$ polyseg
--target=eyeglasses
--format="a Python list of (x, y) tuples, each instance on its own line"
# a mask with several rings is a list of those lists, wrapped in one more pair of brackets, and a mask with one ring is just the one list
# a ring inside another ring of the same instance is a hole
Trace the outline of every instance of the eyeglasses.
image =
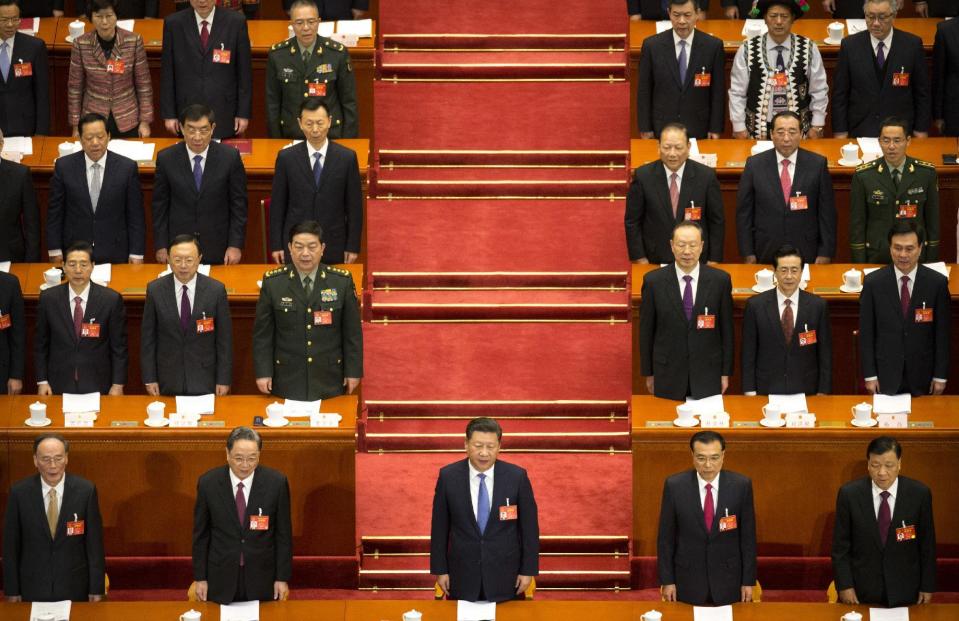
[(259, 455), (246, 457), (240, 456), (230, 456), (230, 460), (238, 464), (245, 465), (247, 464), (252, 465), (258, 463)]
[(295, 27), (299, 28), (303, 28), (305, 26), (314, 27), (321, 21), (318, 19), (310, 19), (304, 20), (296, 20), (292, 22)]
[(52, 457), (47, 456), (38, 458), (38, 461), (47, 466), (56, 464), (57, 465), (63, 464), (65, 460), (65, 456), (61, 455), (56, 456)]
[(882, 14), (867, 14), (864, 16), (867, 23), (873, 22), (882, 23), (890, 20), (895, 15), (891, 13), (884, 13)]
[(707, 462), (711, 464), (717, 464), (721, 461), (723, 456), (721, 455), (712, 455), (708, 456), (700, 455), (696, 455), (694, 458), (696, 463), (704, 466)]
[(4, 18), (0, 18), (0, 23), (5, 24), (19, 24), (22, 18), (18, 17), (6, 17)]
[(898, 138), (881, 137), (878, 141), (883, 145), (893, 145), (898, 146), (904, 144), (907, 140), (903, 138)]
[(200, 136), (204, 137), (210, 135), (212, 131), (212, 127), (208, 126), (199, 128), (187, 125), (183, 129), (183, 133), (188, 135), (195, 136)]

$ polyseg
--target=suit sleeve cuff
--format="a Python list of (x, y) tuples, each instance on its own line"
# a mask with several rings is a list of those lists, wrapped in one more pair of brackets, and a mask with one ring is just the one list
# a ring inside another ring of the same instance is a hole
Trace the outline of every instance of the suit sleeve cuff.
[(946, 384), (947, 382), (947, 380), (934, 377), (933, 380), (935, 382)]
[(48, 254), (51, 258), (52, 257), (62, 256), (62, 249), (55, 249), (51, 250), (48, 250)]
[(746, 391), (748, 392), (744, 392), (744, 396), (757, 396), (757, 392), (755, 391)]
[(872, 377), (868, 377), (864, 378), (864, 381), (874, 381), (878, 380), (878, 377), (876, 376), (870, 376)]

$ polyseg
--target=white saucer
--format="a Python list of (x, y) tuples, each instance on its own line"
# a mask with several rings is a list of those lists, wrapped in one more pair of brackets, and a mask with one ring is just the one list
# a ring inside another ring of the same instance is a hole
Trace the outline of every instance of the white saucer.
[(851, 161), (840, 158), (838, 161), (838, 165), (846, 167), (855, 167), (861, 165), (863, 162), (863, 160), (859, 158)]
[(39, 288), (42, 291), (46, 290), (52, 287), (57, 286), (62, 283), (57, 283), (57, 285), (51, 285), (46, 283), (42, 283)]
[(761, 287), (757, 284), (758, 285), (754, 285), (750, 288), (755, 292), (760, 293), (771, 290), (775, 288), (775, 285), (772, 286), (767, 288), (763, 288)]
[(842, 39), (833, 39), (829, 37), (828, 37), (823, 40), (825, 44), (834, 45), (840, 45), (842, 41)]
[(153, 428), (159, 428), (167, 426), (169, 424), (169, 420), (165, 418), (160, 419), (155, 421), (148, 418), (143, 421), (146, 426)]
[(74, 39), (72, 35), (67, 35), (65, 38), (65, 40), (69, 43), (73, 43), (74, 41)]
[(42, 423), (35, 423), (31, 417), (25, 420), (25, 425), (32, 427), (44, 427), (49, 426), (52, 422), (52, 420), (48, 418)]
[(694, 418), (689, 421), (684, 422), (678, 418), (673, 421), (673, 425), (684, 428), (689, 428), (694, 427), (699, 425), (699, 419)]
[(779, 419), (776, 421), (771, 421), (765, 418), (760, 419), (760, 423), (763, 427), (772, 428), (778, 428), (784, 426), (787, 422), (783, 419)]
[(839, 287), (841, 292), (848, 293), (860, 293), (862, 290), (862, 286), (855, 288), (849, 288), (844, 284)]
[(861, 421), (854, 419), (850, 423), (855, 427), (865, 428), (872, 427), (878, 424), (878, 419), (871, 419), (868, 421)]
[(267, 417), (264, 417), (263, 422), (264, 425), (270, 427), (275, 428), (287, 426), (289, 424), (289, 420), (285, 418), (280, 418), (276, 419)]

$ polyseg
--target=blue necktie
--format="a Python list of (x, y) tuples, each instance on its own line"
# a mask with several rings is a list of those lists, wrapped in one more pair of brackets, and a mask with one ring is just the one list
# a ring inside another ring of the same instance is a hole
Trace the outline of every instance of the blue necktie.
[(0, 74), (1, 72), (5, 82), (8, 78), (10, 67), (10, 59), (8, 51), (8, 44), (4, 41), (0, 47)]
[(686, 41), (681, 39), (679, 43), (680, 47), (680, 52), (678, 58), (679, 70), (680, 84), (685, 85), (688, 62), (686, 48)]
[(313, 154), (314, 160), (313, 171), (315, 186), (318, 189), (320, 186), (322, 171), (323, 167), (321, 162), (321, 158), (322, 154), (320, 152), (316, 152)]
[(486, 474), (478, 474), (480, 481), (477, 503), (477, 523), (481, 534), (485, 532), (490, 512), (490, 502), (488, 492), (485, 483)]
[(193, 158), (195, 163), (193, 169), (193, 174), (197, 191), (199, 191), (201, 187), (202, 178), (203, 172), (201, 165), (202, 160), (202, 156), (197, 155)]

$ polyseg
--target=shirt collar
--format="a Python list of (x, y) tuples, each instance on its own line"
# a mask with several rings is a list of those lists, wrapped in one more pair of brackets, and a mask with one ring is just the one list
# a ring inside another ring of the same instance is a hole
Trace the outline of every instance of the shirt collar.
[(781, 169), (783, 160), (788, 160), (791, 166), (795, 167), (797, 158), (798, 149), (788, 157), (783, 156), (778, 150), (775, 150), (777, 163), (777, 169)]
[[(898, 485), (898, 476), (887, 491), (889, 492), (894, 501), (897, 495)], [(874, 498), (880, 495), (884, 490), (883, 490), (877, 486), (875, 482), (871, 482), (872, 492)]]
[(312, 55), (317, 43), (319, 35), (318, 34), (316, 39), (315, 37), (312, 46), (304, 46), (300, 43), (298, 39), (296, 39), (296, 44), (301, 57), (304, 52), (309, 51), (311, 55)]
[(784, 305), (784, 301), (788, 298), (791, 302), (791, 306), (795, 308), (798, 304), (799, 295), (800, 289), (798, 288), (794, 291), (792, 295), (787, 297), (778, 287), (776, 288), (778, 305), (780, 308)]
[(174, 274), (174, 282), (177, 293), (180, 293), (182, 290), (182, 286), (186, 286), (191, 293), (195, 291), (196, 284), (198, 279), (198, 272), (193, 275), (193, 277), (187, 283), (183, 283), (178, 280)]
[(91, 286), (89, 281), (88, 281), (84, 290), (79, 293), (75, 293), (70, 283), (66, 283), (70, 300), (72, 302), (74, 298), (78, 296), (81, 297), (83, 303), (86, 304), (88, 300)]
[[(14, 41), (16, 34), (7, 39), (3, 39), (0, 43), (8, 43), (8, 54), (12, 54), (12, 50), (14, 45)], [(13, 60), (11, 57), (11, 64), (13, 64)]]
[(875, 50), (877, 47), (879, 42), (882, 41), (884, 44), (886, 54), (890, 49), (894, 31), (894, 28), (891, 28), (887, 36), (882, 40), (875, 38), (870, 32), (870, 37), (872, 48)]
[[(470, 474), (470, 480), (472, 480), (478, 476), (481, 472), (474, 468), (471, 462), (467, 461)], [(493, 474), (495, 467), (495, 462), (489, 469), (481, 473), (486, 475), (486, 480), (491, 482), (493, 478)]]
[(705, 481), (698, 473), (696, 474), (698, 482), (699, 488), (703, 489), (707, 483), (711, 484), (714, 491), (718, 491), (719, 484), (719, 480), (721, 476), (721, 470), (714, 479), (710, 482)]
[(231, 484), (234, 489), (236, 488), (238, 483), (242, 481), (244, 483), (244, 487), (247, 491), (248, 495), (251, 488), (253, 479), (255, 474), (255, 470), (245, 479), (240, 480), (228, 466), (229, 477), (230, 475)]
[(884, 158), (883, 157), (883, 161), (891, 173), (893, 170), (897, 170), (902, 174), (905, 170), (905, 166), (908, 161), (904, 158), (901, 164), (897, 167), (892, 166), (889, 161)]
[[(95, 162), (84, 152), (84, 156), (87, 170), (91, 168)], [(100, 163), (101, 170), (105, 168), (107, 153), (103, 153), (105, 154), (100, 158), (100, 160), (95, 163)]]
[(314, 149), (312, 145), (307, 141), (306, 141), (308, 153), (311, 165), (314, 159), (314, 153), (319, 152), (321, 155), (321, 161), (325, 166), (327, 153), (329, 145), (329, 139), (327, 138), (319, 149)]
[(915, 279), (918, 268), (918, 262), (917, 264), (910, 273), (904, 273), (899, 270), (898, 267), (893, 266), (896, 277), (896, 282), (900, 284), (902, 276), (908, 276), (911, 283), (915, 283)]
[(305, 277), (309, 276), (311, 279), (311, 283), (315, 285), (316, 283), (316, 278), (319, 266), (317, 266), (312, 272), (308, 273), (303, 273), (298, 270), (296, 270), (300, 280), (301, 285)]
[[(688, 275), (692, 277), (693, 282), (697, 282), (699, 277), (700, 268), (700, 264), (698, 263), (694, 268)], [(678, 278), (681, 283), (683, 282), (683, 277), (687, 275), (674, 261), (674, 268), (676, 272)]]
[(209, 15), (205, 18), (202, 18), (195, 10), (194, 12), (196, 23), (198, 29), (202, 28), (202, 21), (206, 21), (210, 29), (212, 29), (213, 20), (215, 15), (216, 7), (215, 4)]
[(686, 162), (682, 162), (684, 163), (675, 171), (670, 170), (664, 162), (663, 165), (666, 175), (667, 181), (670, 181), (671, 175), (675, 172), (678, 176), (678, 180), (681, 182), (683, 178)]
[(677, 34), (675, 30), (672, 30), (674, 45), (674, 47), (678, 47), (681, 40), (685, 40), (687, 45), (686, 44), (687, 50), (691, 47), (696, 30), (693, 28), (687, 38), (683, 39)]
[(199, 153), (194, 153), (186, 142), (184, 142), (191, 164), (193, 164), (193, 159), (196, 155), (200, 155), (203, 161), (207, 159), (209, 148), (209, 143), (205, 150)]
[(40, 476), (42, 493), (43, 497), (45, 498), (51, 489), (55, 489), (57, 494), (58, 499), (62, 499), (63, 497), (64, 484), (66, 476), (65, 471), (59, 482), (55, 486), (51, 486)]
[(791, 50), (792, 35), (790, 33), (782, 43), (778, 43), (774, 41), (771, 37), (767, 35), (766, 40), (766, 45), (767, 51), (771, 52), (775, 52), (775, 48), (780, 45), (784, 48), (783, 52), (787, 52)]

